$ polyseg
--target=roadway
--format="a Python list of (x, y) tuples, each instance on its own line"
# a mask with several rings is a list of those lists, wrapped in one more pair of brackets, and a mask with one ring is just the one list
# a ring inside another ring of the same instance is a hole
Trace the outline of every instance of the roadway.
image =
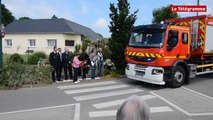
[(6, 90), (0, 91), (0, 116), (1, 120), (45, 120), (43, 119), (60, 120), (115, 120), (116, 111), (121, 103), (128, 97), (132, 95), (137, 95), (142, 97), (147, 103), (151, 112), (151, 119), (154, 120), (213, 120), (213, 74), (208, 74), (190, 80), (190, 84), (184, 86), (180, 88), (173, 89), (162, 86), (155, 85), (131, 80), (126, 78), (115, 80), (106, 80), (84, 81), (79, 84), (68, 83), (56, 84), (51, 86), (34, 88), (25, 88), (17, 90)]

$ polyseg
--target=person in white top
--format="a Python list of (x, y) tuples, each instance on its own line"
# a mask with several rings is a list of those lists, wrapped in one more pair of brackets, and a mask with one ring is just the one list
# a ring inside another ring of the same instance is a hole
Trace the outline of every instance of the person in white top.
[(96, 56), (93, 56), (92, 60), (91, 58), (91, 79), (94, 80), (95, 80), (95, 76), (96, 66)]

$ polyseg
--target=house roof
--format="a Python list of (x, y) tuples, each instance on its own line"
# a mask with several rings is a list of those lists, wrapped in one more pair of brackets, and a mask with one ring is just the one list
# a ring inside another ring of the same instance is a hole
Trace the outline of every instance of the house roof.
[(66, 33), (79, 34), (87, 37), (94, 41), (96, 41), (99, 39), (99, 35), (96, 33), (91, 29), (87, 27), (73, 22), (63, 18), (54, 18), (50, 19), (42, 19), (24, 20), (17, 20), (6, 26), (6, 34), (14, 34), (33, 33)]

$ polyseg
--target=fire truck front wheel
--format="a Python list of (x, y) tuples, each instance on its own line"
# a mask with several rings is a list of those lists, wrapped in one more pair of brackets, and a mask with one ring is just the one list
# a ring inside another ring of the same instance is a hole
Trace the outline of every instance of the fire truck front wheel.
[(181, 87), (184, 83), (186, 77), (185, 74), (186, 76), (184, 68), (181, 66), (176, 66), (176, 68), (174, 72), (173, 80), (170, 82), (170, 86), (174, 88)]

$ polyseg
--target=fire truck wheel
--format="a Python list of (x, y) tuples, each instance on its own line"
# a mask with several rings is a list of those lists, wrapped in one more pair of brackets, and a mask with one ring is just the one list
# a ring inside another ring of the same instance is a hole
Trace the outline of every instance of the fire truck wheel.
[(171, 81), (171, 85), (170, 83), (171, 87), (175, 88), (180, 87), (184, 84), (185, 78), (185, 71), (183, 67), (181, 66), (177, 66), (175, 71), (174, 74), (173, 81)]

